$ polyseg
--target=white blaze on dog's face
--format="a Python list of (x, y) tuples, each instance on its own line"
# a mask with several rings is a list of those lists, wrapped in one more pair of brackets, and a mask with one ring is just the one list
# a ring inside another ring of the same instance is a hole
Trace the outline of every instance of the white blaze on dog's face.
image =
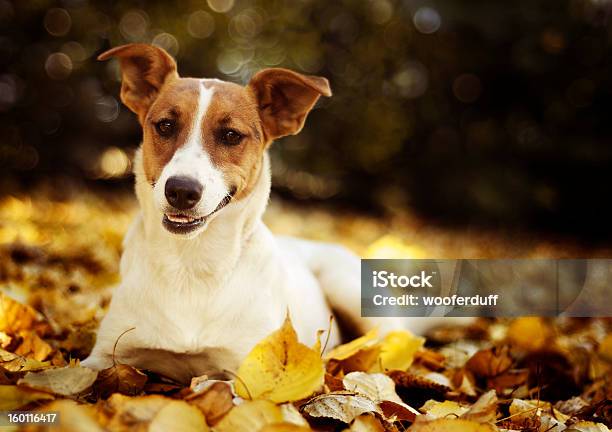
[(256, 74), (246, 86), (210, 79), (181, 78), (177, 75), (175, 61), (163, 50), (154, 46), (142, 44), (131, 44), (109, 50), (100, 56), (101, 61), (115, 56), (120, 60), (122, 75), (121, 98), (125, 105), (137, 114), (143, 130), (143, 161), (146, 180), (151, 185), (155, 204), (160, 213), (160, 222), (170, 233), (192, 237), (204, 230), (210, 220), (221, 215), (225, 207), (248, 196), (258, 179), (265, 149), (275, 138), (298, 133), (301, 129), (308, 113), (321, 95), (330, 96), (331, 92), (327, 80), (321, 77), (307, 76), (280, 68), (266, 69)]

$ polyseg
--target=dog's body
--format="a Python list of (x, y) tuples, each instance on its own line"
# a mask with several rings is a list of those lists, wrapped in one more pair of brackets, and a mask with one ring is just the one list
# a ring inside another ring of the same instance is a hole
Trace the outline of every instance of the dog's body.
[[(299, 132), (308, 113), (321, 95), (331, 96), (327, 80), (280, 69), (268, 69), (256, 74), (246, 87), (219, 81), (177, 77), (175, 61), (159, 47), (137, 44), (115, 48), (100, 58), (119, 57), (123, 73), (122, 101), (137, 114), (143, 129), (143, 143), (135, 158), (136, 190), (141, 210), (125, 238), (121, 269), (122, 282), (114, 293), (110, 308), (99, 329), (96, 345), (84, 365), (99, 369), (112, 365), (113, 359), (184, 381), (199, 375), (233, 371), (256, 343), (281, 325), (288, 311), (301, 341), (313, 345), (318, 331), (330, 329), (331, 308), (352, 319), (359, 332), (377, 324), (383, 330), (403, 325), (398, 319), (360, 319), (360, 259), (338, 246), (273, 236), (261, 219), (270, 195), (270, 174), (267, 149), (274, 138)], [(336, 345), (341, 338), (334, 321), (328, 346)]]

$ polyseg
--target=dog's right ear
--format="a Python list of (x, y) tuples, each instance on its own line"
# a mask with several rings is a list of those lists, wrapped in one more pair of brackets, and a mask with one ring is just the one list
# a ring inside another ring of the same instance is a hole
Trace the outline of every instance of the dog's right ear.
[(115, 57), (119, 59), (122, 74), (121, 99), (128, 108), (137, 114), (141, 123), (142, 123), (151, 105), (156, 98), (161, 88), (166, 81), (178, 77), (176, 62), (166, 51), (156, 46), (145, 44), (129, 44), (110, 49), (98, 56), (98, 60), (105, 60)]

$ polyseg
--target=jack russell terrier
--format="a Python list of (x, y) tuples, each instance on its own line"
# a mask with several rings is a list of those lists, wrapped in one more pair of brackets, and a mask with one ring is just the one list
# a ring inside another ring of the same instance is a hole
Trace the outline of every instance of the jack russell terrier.
[[(137, 115), (143, 130), (143, 142), (135, 157), (134, 167), (140, 211), (126, 235), (120, 267), (122, 281), (115, 291), (107, 314), (101, 323), (95, 347), (83, 365), (97, 369), (111, 367), (115, 343), (124, 332), (114, 352), (115, 360), (186, 382), (190, 377), (236, 370), (241, 361), (257, 342), (281, 326), (288, 310), (301, 342), (312, 345), (319, 329), (329, 329), (332, 311), (350, 319), (360, 333), (376, 325), (383, 330), (406, 326), (406, 319), (360, 317), (360, 259), (339, 246), (274, 236), (261, 220), (270, 196), (271, 178), (267, 149), (276, 138), (298, 133), (319, 97), (332, 95), (326, 78), (304, 75), (278, 67), (257, 72), (245, 87), (214, 79), (179, 78), (175, 60), (161, 48), (144, 44), (131, 44), (113, 48), (99, 56), (99, 60), (118, 58), (122, 73), (121, 101)], [(330, 330), (329, 347), (340, 343), (340, 333), (334, 321)], [(423, 320), (413, 319), (407, 326), (417, 333), (423, 330)]]

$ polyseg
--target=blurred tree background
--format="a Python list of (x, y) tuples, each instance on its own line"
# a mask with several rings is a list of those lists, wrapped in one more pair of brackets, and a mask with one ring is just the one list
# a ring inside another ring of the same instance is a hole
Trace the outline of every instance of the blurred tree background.
[(149, 42), (162, 46), (177, 58), (181, 75), (213, 77), (244, 83), (260, 68), (281, 66), (330, 78), (335, 97), (320, 102), (301, 135), (277, 141), (272, 150), (275, 191), (285, 198), (310, 202), (323, 201), (378, 215), (407, 209), (433, 222), (455, 226), (485, 226), (496, 229), (512, 228), (574, 236), (589, 241), (611, 241), (612, 200), (606, 195), (612, 180), (612, 28), (610, 24), (611, 0), (521, 0), (492, 2), (487, 0), (244, 0), (110, 1), (95, 0), (0, 0), (0, 190), (4, 193), (20, 192), (44, 182), (63, 194), (80, 182), (101, 189), (131, 188), (129, 158), (141, 139), (137, 120), (118, 100), (119, 79), (117, 64), (95, 62), (96, 55), (110, 47), (129, 42)]

